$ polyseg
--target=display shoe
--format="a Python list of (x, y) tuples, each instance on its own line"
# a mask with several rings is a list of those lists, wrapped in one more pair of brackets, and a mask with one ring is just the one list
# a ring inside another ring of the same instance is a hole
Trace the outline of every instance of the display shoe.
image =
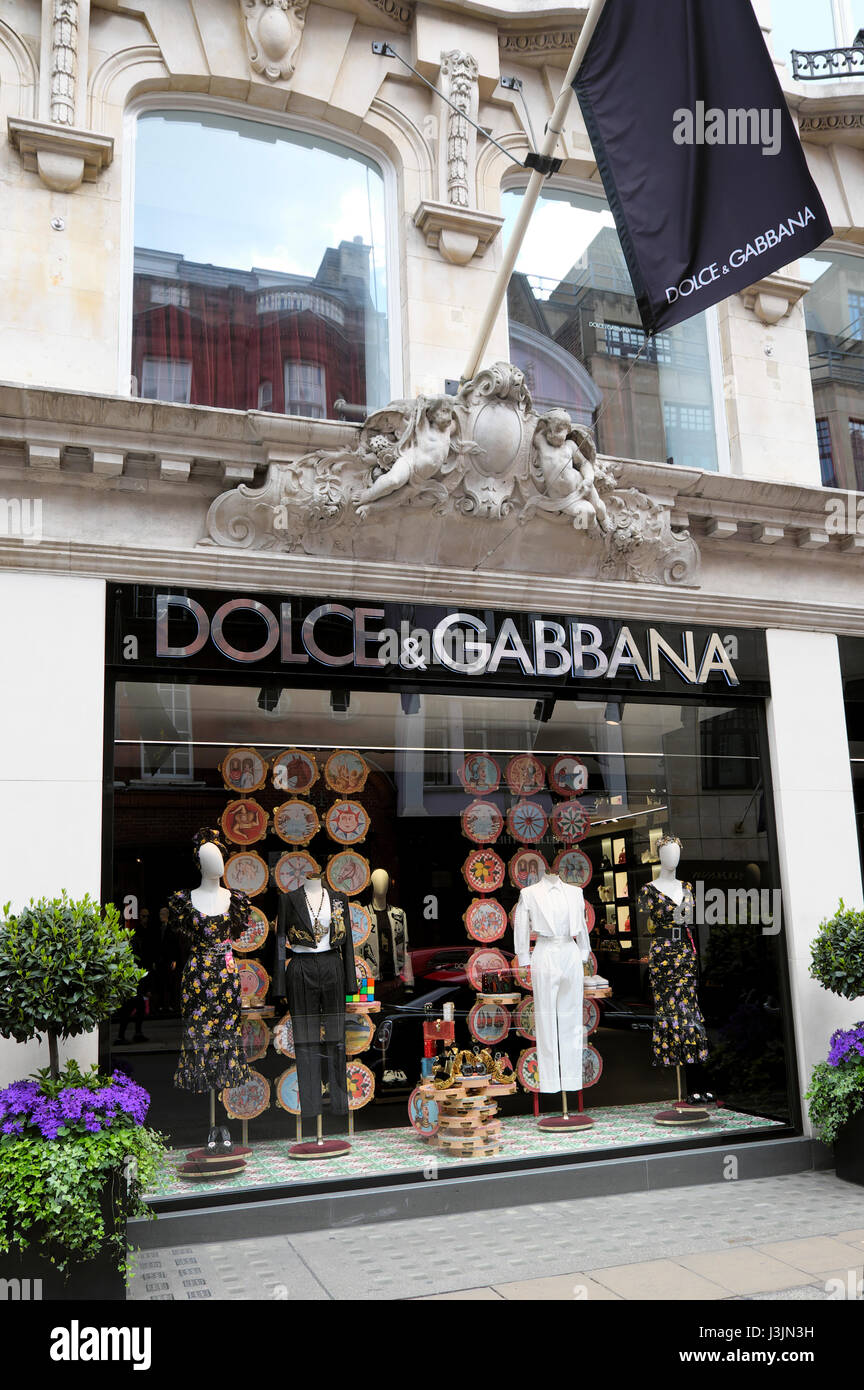
[(233, 1152), (233, 1142), (231, 1138), (229, 1130), (225, 1127), (220, 1127), (219, 1131), (220, 1141), (220, 1145), (222, 1152), (227, 1154)]
[(205, 1147), (208, 1154), (215, 1155), (222, 1151), (221, 1136), (221, 1131), (217, 1126), (210, 1129)]

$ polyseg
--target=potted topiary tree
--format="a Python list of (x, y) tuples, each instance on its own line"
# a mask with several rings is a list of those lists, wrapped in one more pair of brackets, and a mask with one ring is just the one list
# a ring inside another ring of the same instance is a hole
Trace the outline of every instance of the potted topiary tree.
[(163, 1137), (144, 1126), (150, 1096), (120, 1072), (105, 1077), (95, 1068), (85, 1073), (74, 1063), (60, 1070), (59, 1040), (89, 1032), (133, 994), (143, 973), (132, 954), (132, 933), (124, 927), (113, 904), (102, 910), (89, 896), (74, 902), (65, 893), (58, 899), (34, 902), (15, 915), (6, 904), (0, 924), (0, 1035), (23, 1043), (46, 1033), (49, 1047), (49, 1067), (0, 1091), (0, 1276), (40, 1281), (41, 1298), (124, 1298), (127, 1271), (126, 1220), (129, 1215), (152, 1215), (142, 1196), (156, 1175), (164, 1149)]
[[(864, 1186), (864, 1021), (847, 1030), (838, 1030), (832, 1035), (828, 1059), (815, 1067), (807, 1094), (810, 1115), (821, 1139), (834, 1145), (837, 1176)], [(810, 975), (826, 989), (842, 997), (856, 999), (864, 996), (864, 913), (848, 909), (841, 898), (837, 914), (822, 923), (812, 944)]]

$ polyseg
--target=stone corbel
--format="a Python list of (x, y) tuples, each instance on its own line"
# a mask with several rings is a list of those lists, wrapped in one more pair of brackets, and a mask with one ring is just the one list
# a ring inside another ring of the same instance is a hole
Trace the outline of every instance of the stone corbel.
[(742, 299), (746, 308), (751, 311), (767, 326), (774, 326), (784, 319), (811, 288), (810, 283), (782, 275), (774, 274), (764, 278), (740, 293)]
[(415, 212), (413, 220), (430, 247), (438, 250), (445, 259), (456, 265), (466, 265), (476, 256), (482, 256), (500, 231), (504, 220), (502, 216), (486, 213), (476, 209), (461, 208), (452, 204), (423, 200)]
[(113, 161), (114, 139), (91, 131), (80, 130), (45, 122), (9, 116), (8, 133), (10, 145), (19, 153), (24, 168), (38, 173), (45, 186), (57, 192), (72, 192), (84, 181), (95, 181), (102, 170)]

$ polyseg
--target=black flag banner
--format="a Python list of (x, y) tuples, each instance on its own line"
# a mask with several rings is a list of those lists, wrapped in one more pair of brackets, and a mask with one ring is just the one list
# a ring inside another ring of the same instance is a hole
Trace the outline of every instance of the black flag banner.
[(833, 234), (831, 224), (814, 182), (750, 0), (607, 0), (574, 84), (633, 283), (644, 328), (649, 335), (683, 321), (807, 254)]

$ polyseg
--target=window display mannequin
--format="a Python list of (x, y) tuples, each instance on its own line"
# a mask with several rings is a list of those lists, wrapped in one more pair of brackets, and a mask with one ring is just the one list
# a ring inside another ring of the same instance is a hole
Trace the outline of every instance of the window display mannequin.
[(278, 933), (290, 949), (285, 973), (287, 999), (293, 1027), (301, 1117), (316, 1117), (320, 1125), (322, 1110), (322, 1055), (326, 1058), (332, 1114), (348, 1116), (345, 1037), (346, 995), (358, 992), (348, 897), (330, 890), (320, 876), (314, 876), (292, 892), (279, 894)]
[[(390, 875), (385, 869), (377, 868), (371, 872), (372, 901), (367, 909), (372, 919), (372, 929), (368, 938), (358, 949), (360, 956), (368, 963), (375, 982), (376, 994), (384, 1007), (386, 1020), (387, 1006), (398, 1004), (407, 990), (414, 990), (414, 978), (409, 946), (406, 914), (402, 908), (389, 905)], [(408, 1050), (403, 1028), (393, 1026), (394, 1018), (391, 1014), (390, 1029), (379, 1027), (378, 1036), (387, 1043), (382, 1045), (381, 1083), (390, 1086), (406, 1085), (411, 1064), (401, 1054)], [(416, 1046), (411, 1052), (412, 1060), (416, 1052)]]
[[(540, 1092), (582, 1090), (584, 964), (590, 957), (590, 948), (582, 889), (565, 882), (556, 874), (548, 872), (536, 882), (521, 890), (514, 917), (514, 943), (519, 966), (530, 965), (534, 997), (534, 1013)], [(533, 933), (538, 939), (530, 952), (530, 938)]]
[[(215, 1101), (212, 1092), (246, 1082), (249, 1073), (242, 1042), (240, 977), (230, 944), (247, 928), (251, 905), (246, 895), (221, 885), (226, 849), (217, 830), (201, 829), (193, 839), (195, 860), (202, 877), (197, 889), (174, 892), (168, 902), (168, 927), (192, 946), (182, 974), (181, 1007), (183, 1030), (180, 1056), (174, 1079), (175, 1087), (195, 1092), (211, 1091), (211, 1134), (208, 1147), (214, 1142)], [(221, 1136), (226, 1148), (231, 1146), (226, 1129)]]

